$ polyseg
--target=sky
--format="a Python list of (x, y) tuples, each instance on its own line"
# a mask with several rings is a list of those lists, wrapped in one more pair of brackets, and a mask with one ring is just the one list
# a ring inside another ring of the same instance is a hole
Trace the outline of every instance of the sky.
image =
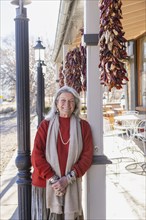
[[(23, 7), (27, 7), (27, 17), (29, 20), (29, 37), (33, 36), (37, 40), (39, 36), (42, 40), (43, 37), (49, 39), (50, 44), (53, 45), (54, 43), (56, 31), (59, 10), (60, 0), (44, 0), (46, 1), (40, 0), (32, 0), (32, 3)], [(15, 23), (14, 19), (16, 18), (16, 8), (19, 6), (13, 5), (12, 5), (10, 0), (0, 0), (0, 34), (1, 38), (8, 36), (12, 34), (14, 35), (15, 33)]]

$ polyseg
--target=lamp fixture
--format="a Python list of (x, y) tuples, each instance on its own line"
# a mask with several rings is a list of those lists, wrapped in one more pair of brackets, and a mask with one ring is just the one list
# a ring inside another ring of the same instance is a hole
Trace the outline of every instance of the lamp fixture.
[(27, 5), (31, 3), (33, 1), (31, 0), (12, 0), (11, 3), (11, 4), (16, 5), (21, 5), (19, 4)]
[(41, 42), (42, 42), (39, 37), (36, 45), (35, 47), (34, 45), (35, 53), (35, 60), (39, 62), (44, 61), (44, 53), (45, 47), (43, 46)]

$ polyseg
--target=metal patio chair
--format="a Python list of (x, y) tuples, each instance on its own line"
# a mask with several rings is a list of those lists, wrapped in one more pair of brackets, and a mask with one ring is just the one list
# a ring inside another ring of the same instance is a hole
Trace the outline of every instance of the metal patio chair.
[[(135, 129), (134, 137), (137, 142), (141, 147), (142, 148), (138, 150), (138, 153), (140, 153), (142, 157), (139, 158), (141, 159), (136, 162), (131, 164), (130, 164), (126, 166), (126, 169), (133, 173), (135, 173), (141, 175), (146, 175), (146, 120), (141, 120), (137, 125)], [(141, 158), (143, 158), (143, 162), (142, 160)], [(139, 144), (142, 143), (142, 145)]]

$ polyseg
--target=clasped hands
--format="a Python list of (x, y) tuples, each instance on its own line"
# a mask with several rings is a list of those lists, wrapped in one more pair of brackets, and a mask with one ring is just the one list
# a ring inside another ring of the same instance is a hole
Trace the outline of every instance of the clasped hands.
[(54, 190), (56, 195), (59, 196), (63, 196), (65, 194), (66, 190), (66, 188), (68, 185), (67, 177), (66, 176), (62, 176), (64, 177), (61, 177), (58, 181), (51, 185), (53, 189)]

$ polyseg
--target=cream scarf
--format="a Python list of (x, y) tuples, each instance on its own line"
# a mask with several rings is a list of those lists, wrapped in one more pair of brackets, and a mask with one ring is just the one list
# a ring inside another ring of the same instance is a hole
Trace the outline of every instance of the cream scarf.
[[(49, 181), (47, 181), (46, 188), (46, 206), (50, 209), (51, 213), (61, 214), (64, 213), (64, 216), (65, 220), (74, 220), (75, 217), (82, 214), (81, 213), (82, 209), (81, 204), (81, 178), (77, 178), (76, 182), (72, 184), (68, 185), (65, 195), (60, 197), (55, 195), (55, 193), (51, 186), (49, 185)], [(72, 115), (70, 120), (70, 140), (68, 156), (66, 168), (66, 174), (70, 171), (73, 164), (78, 160), (80, 155), (82, 151), (82, 136), (81, 132), (80, 119), (75, 117), (76, 116)], [(58, 158), (57, 149), (57, 142), (59, 126), (59, 120), (58, 115), (54, 115), (56, 116), (54, 118), (50, 120), (47, 137), (46, 144), (46, 158), (48, 162), (51, 166), (52, 168), (59, 177), (61, 177), (61, 175)]]

